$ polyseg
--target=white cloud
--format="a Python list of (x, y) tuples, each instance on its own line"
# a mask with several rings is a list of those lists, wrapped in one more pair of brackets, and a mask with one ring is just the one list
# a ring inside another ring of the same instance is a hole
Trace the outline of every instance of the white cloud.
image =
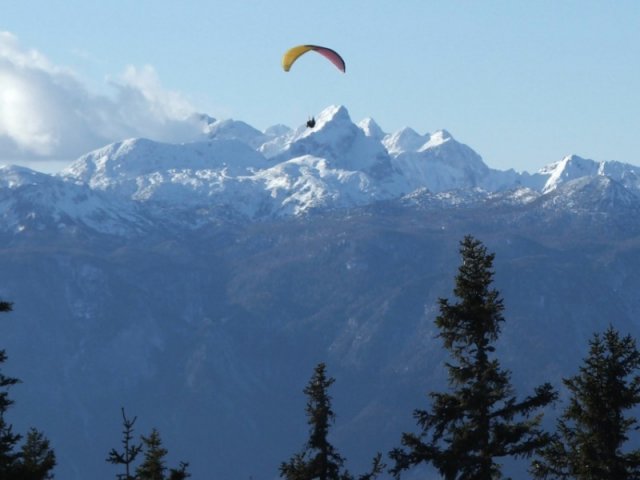
[(182, 94), (164, 89), (153, 66), (127, 67), (124, 73), (110, 82), (114, 95), (93, 95), (71, 70), (54, 65), (41, 53), (23, 48), (15, 36), (7, 32), (0, 32), (0, 163), (24, 163), (51, 160), (73, 160), (84, 153), (109, 143), (132, 137), (145, 137), (161, 141), (187, 141), (196, 138), (203, 130), (190, 115), (195, 111)]

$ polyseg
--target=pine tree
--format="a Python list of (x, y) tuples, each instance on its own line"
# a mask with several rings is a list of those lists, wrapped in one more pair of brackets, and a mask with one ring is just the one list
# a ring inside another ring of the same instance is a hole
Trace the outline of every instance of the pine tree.
[[(119, 480), (185, 480), (191, 476), (187, 469), (189, 464), (181, 461), (179, 467), (169, 469), (169, 474), (166, 478), (167, 467), (164, 460), (168, 452), (163, 446), (159, 431), (154, 428), (148, 437), (141, 435), (141, 443), (133, 443), (133, 427), (138, 417), (131, 419), (127, 418), (123, 407), (122, 411), (123, 423), (123, 449), (121, 453), (112, 448), (106, 462), (125, 466), (125, 473), (116, 475)], [(144, 460), (135, 470), (135, 476), (131, 475), (134, 463), (139, 454), (144, 451)]]
[[(19, 383), (18, 379), (6, 376), (0, 371), (0, 480), (49, 480), (53, 478), (52, 471), (56, 464), (54, 451), (50, 448), (48, 439), (40, 432), (32, 428), (28, 433), (26, 440), (20, 451), (16, 450), (18, 442), (22, 439), (22, 435), (13, 432), (13, 426), (6, 421), (6, 412), (15, 402), (9, 398), (9, 388)], [(12, 306), (11, 302), (0, 301), (0, 312), (12, 312)], [(8, 359), (5, 350), (0, 350), (0, 366)]]
[(144, 453), (144, 461), (136, 468), (136, 480), (183, 480), (191, 476), (187, 469), (188, 463), (181, 461), (179, 467), (169, 469), (169, 475), (165, 476), (167, 470), (165, 458), (168, 453), (167, 449), (163, 447), (162, 439), (158, 430), (154, 428), (148, 437), (141, 436)]
[(316, 367), (312, 377), (304, 392), (308, 397), (306, 412), (310, 429), (310, 437), (303, 451), (293, 456), (288, 463), (282, 463), (280, 469), (281, 475), (288, 480), (318, 479), (325, 480), (342, 478), (341, 473), (344, 463), (344, 459), (327, 440), (329, 429), (335, 418), (331, 405), (331, 398), (328, 393), (329, 388), (335, 380), (326, 376), (326, 367), (324, 363), (320, 363)]
[(111, 450), (107, 459), (107, 462), (117, 465), (124, 465), (125, 469), (125, 473), (117, 476), (120, 480), (136, 480), (130, 474), (132, 465), (142, 448), (142, 444), (132, 444), (133, 434), (133, 427), (137, 418), (129, 419), (126, 416), (124, 408), (122, 408), (123, 426), (123, 436), (122, 441), (123, 447), (123, 451), (119, 452), (115, 449)]
[[(309, 439), (302, 451), (296, 454), (287, 462), (283, 462), (280, 467), (280, 475), (288, 480), (353, 480), (352, 476), (344, 467), (345, 460), (328, 440), (329, 429), (335, 418), (328, 389), (336, 380), (326, 375), (326, 367), (324, 363), (320, 363), (315, 368), (313, 376), (304, 391), (308, 398), (306, 409), (307, 422), (310, 426)], [(374, 459), (372, 469), (369, 473), (359, 476), (360, 480), (370, 480), (376, 477), (384, 467), (381, 461), (381, 456), (379, 453)]]
[(396, 463), (390, 472), (397, 478), (406, 470), (423, 463), (432, 464), (446, 480), (489, 480), (502, 478), (500, 464), (495, 460), (504, 457), (527, 457), (550, 441), (550, 436), (542, 431), (540, 426), (541, 414), (531, 414), (550, 403), (557, 397), (550, 384), (545, 384), (535, 389), (534, 394), (518, 402), (510, 382), (510, 372), (502, 369), (494, 354), (494, 345), (500, 334), (504, 307), (498, 291), (492, 288), (494, 254), (488, 254), (482, 242), (468, 235), (461, 243), (460, 252), (463, 260), (456, 277), (454, 294), (460, 301), (451, 305), (447, 299), (439, 299), (440, 314), (435, 322), (440, 331), (438, 336), (452, 357), (447, 366), (451, 392), (445, 393), (431, 393), (432, 405), (431, 410), (416, 410), (413, 414), (422, 430), (420, 434), (406, 433), (402, 435), (402, 448), (396, 448), (389, 454)]
[(167, 480), (185, 480), (192, 476), (187, 470), (189, 464), (185, 462), (181, 461), (179, 466), (177, 469), (173, 468), (170, 469), (170, 474)]
[(602, 335), (595, 334), (591, 340), (589, 353), (576, 376), (562, 380), (570, 393), (569, 403), (557, 423), (557, 431), (553, 441), (539, 452), (541, 458), (532, 463), (531, 473), (537, 478), (544, 479), (609, 480), (628, 480), (640, 478), (640, 448), (626, 453), (622, 449), (628, 440), (628, 431), (637, 429), (637, 420), (630, 416), (625, 416), (625, 412), (640, 404), (640, 353), (633, 338), (629, 336), (622, 338), (611, 325)]
[[(6, 418), (6, 412), (14, 402), (8, 397), (8, 388), (19, 383), (18, 379), (6, 376), (0, 372), (0, 407), (0, 478), (5, 478), (13, 469), (20, 455), (14, 450), (17, 444), (21, 440), (21, 435), (14, 433), (11, 424), (7, 423)], [(4, 350), (0, 350), (0, 365), (6, 361), (7, 357)]]
[(19, 465), (17, 469), (18, 473), (15, 479), (24, 480), (49, 480), (53, 479), (52, 471), (56, 464), (56, 459), (54, 451), (50, 447), (49, 440), (40, 432), (33, 428), (27, 433), (26, 440), (21, 451)]
[[(22, 435), (14, 433), (11, 424), (7, 423), (6, 418), (6, 411), (15, 403), (9, 397), (9, 388), (19, 383), (18, 379), (6, 376), (0, 371), (0, 478), (8, 478), (13, 471), (20, 455), (14, 450)], [(12, 304), (8, 302), (0, 301), (0, 312), (8, 312), (12, 311)], [(6, 350), (0, 350), (0, 366), (7, 360)]]
[[(6, 421), (6, 411), (15, 403), (8, 397), (8, 391), (10, 387), (19, 383), (18, 379), (6, 376), (0, 371), (0, 470), (0, 478), (8, 478), (15, 470), (19, 457), (19, 453), (15, 451), (16, 446), (21, 439), (21, 435), (14, 433), (12, 425)], [(0, 350), (0, 366), (6, 361), (7, 357), (4, 350)]]
[(136, 470), (137, 479), (142, 480), (164, 480), (164, 475), (166, 471), (165, 461), (164, 459), (168, 452), (163, 446), (161, 438), (158, 430), (154, 428), (148, 437), (141, 436), (144, 447), (144, 461)]

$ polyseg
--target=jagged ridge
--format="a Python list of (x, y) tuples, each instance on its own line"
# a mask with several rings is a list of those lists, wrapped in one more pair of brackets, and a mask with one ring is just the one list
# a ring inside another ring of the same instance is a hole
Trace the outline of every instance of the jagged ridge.
[[(204, 132), (208, 140), (184, 144), (166, 144), (144, 139), (131, 139), (110, 145), (84, 155), (57, 176), (59, 189), (85, 187), (89, 191), (102, 193), (101, 202), (115, 201), (113, 211), (123, 210), (128, 202), (158, 215), (166, 208), (195, 212), (196, 226), (221, 212), (250, 219), (287, 215), (301, 215), (313, 210), (332, 208), (347, 208), (400, 198), (425, 189), (431, 193), (477, 191), (486, 197), (502, 192), (527, 188), (530, 193), (525, 196), (509, 196), (511, 204), (524, 197), (529, 202), (532, 195), (548, 195), (562, 187), (582, 189), (584, 183), (572, 183), (575, 179), (608, 177), (625, 190), (628, 202), (636, 202), (640, 188), (640, 176), (635, 166), (616, 162), (597, 162), (572, 155), (533, 174), (490, 169), (473, 149), (459, 142), (446, 130), (421, 135), (408, 127), (394, 133), (386, 133), (370, 118), (354, 125), (345, 106), (330, 106), (318, 115), (316, 126), (312, 129), (302, 127), (295, 130), (279, 125), (262, 132), (241, 121), (208, 119)], [(563, 202), (557, 199), (569, 197), (566, 193), (543, 205), (583, 210), (575, 201)], [(4, 188), (9, 188), (11, 172), (5, 169), (0, 174)], [(80, 210), (74, 215), (79, 218), (84, 214)]]

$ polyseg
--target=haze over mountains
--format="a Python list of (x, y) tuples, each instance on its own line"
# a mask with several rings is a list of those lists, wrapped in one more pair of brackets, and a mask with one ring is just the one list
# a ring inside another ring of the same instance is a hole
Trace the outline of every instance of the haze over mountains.
[(397, 446), (402, 431), (415, 428), (411, 412), (427, 403), (426, 392), (445, 388), (444, 359), (433, 323), (439, 297), (450, 297), (458, 262), (458, 240), (470, 232), (496, 253), (496, 285), (506, 301), (506, 321), (498, 352), (523, 396), (545, 380), (560, 386), (560, 377), (573, 374), (592, 334), (612, 323), (622, 332), (639, 335), (640, 283), (640, 171), (635, 165), (569, 156), (534, 173), (491, 170), (477, 153), (445, 131), (422, 135), (410, 129), (387, 134), (370, 118), (354, 124), (344, 106), (331, 106), (318, 115), (315, 129), (276, 126), (261, 132), (243, 122), (202, 117), (203, 141), (177, 145), (132, 138), (86, 154), (55, 176), (13, 166), (0, 167), (1, 298), (15, 302), (15, 312), (3, 319), (3, 344), (10, 358), (5, 370), (25, 382), (11, 392), (17, 402), (9, 418), (22, 431), (31, 424), (47, 432), (60, 459), (56, 479), (114, 478), (115, 469), (103, 461), (120, 440), (120, 407), (139, 417), (138, 434), (158, 426), (173, 459), (191, 461), (193, 478), (276, 478), (278, 465), (300, 447), (306, 438), (303, 389), (316, 363), (324, 360), (336, 382), (333, 392), (337, 420), (333, 439), (355, 473), (365, 470), (373, 453)]

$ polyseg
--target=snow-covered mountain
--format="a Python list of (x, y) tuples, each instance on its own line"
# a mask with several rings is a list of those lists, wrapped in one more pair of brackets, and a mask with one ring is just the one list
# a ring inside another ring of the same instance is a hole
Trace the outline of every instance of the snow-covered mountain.
[(206, 130), (207, 140), (185, 144), (163, 144), (143, 139), (131, 139), (102, 148), (83, 156), (57, 176), (63, 181), (148, 206), (148, 210), (158, 212), (165, 208), (198, 210), (196, 225), (221, 213), (251, 218), (302, 214), (323, 209), (350, 208), (398, 198), (426, 188), (431, 193), (477, 190), (487, 195), (525, 188), (542, 195), (550, 193), (566, 182), (584, 177), (605, 176), (618, 182), (634, 196), (640, 191), (640, 180), (636, 166), (615, 162), (597, 162), (570, 156), (533, 174), (490, 169), (473, 149), (457, 141), (445, 130), (420, 135), (409, 127), (388, 135), (370, 118), (354, 124), (344, 106), (331, 106), (319, 114), (315, 128), (291, 129), (280, 124), (261, 132), (241, 121), (209, 119)]
[[(171, 455), (169, 465), (188, 460), (195, 478), (277, 478), (278, 465), (301, 447), (307, 434), (302, 391), (316, 363), (325, 361), (336, 380), (332, 392), (337, 419), (332, 439), (355, 473), (366, 470), (374, 453), (398, 446), (402, 431), (416, 431), (412, 411), (427, 406), (427, 392), (445, 389), (444, 356), (434, 328), (438, 297), (451, 297), (459, 239), (471, 232), (496, 253), (496, 286), (504, 296), (506, 320), (497, 351), (504, 366), (512, 370), (518, 395), (547, 380), (561, 389), (561, 377), (574, 374), (591, 334), (612, 323), (623, 332), (640, 336), (640, 186), (638, 167), (618, 162), (598, 162), (571, 156), (533, 173), (495, 170), (445, 130), (421, 134), (409, 128), (388, 134), (371, 117), (354, 124), (345, 106), (331, 106), (318, 115), (314, 129), (274, 126), (262, 132), (240, 121), (198, 118), (206, 127), (201, 142), (169, 144), (133, 138), (87, 153), (57, 175), (46, 175), (21, 167), (0, 167), (0, 299), (14, 301), (14, 312), (4, 318), (1, 339), (10, 359), (2, 372), (24, 380), (10, 392), (17, 402), (8, 417), (20, 433), (35, 425), (50, 437), (59, 459), (57, 479), (113, 478), (118, 472), (103, 459), (120, 441), (120, 407), (137, 416), (136, 434), (158, 428)], [(522, 478), (523, 465), (507, 465), (512, 478)]]
[(605, 176), (620, 183), (632, 191), (638, 191), (640, 188), (640, 168), (627, 164), (615, 161), (603, 162), (597, 162), (592, 160), (584, 159), (575, 155), (569, 155), (559, 162), (550, 165), (540, 170), (539, 176), (547, 179), (541, 191), (546, 192), (554, 190), (561, 184), (584, 177)]
[(13, 166), (0, 167), (0, 206), (1, 230), (17, 233), (44, 230), (76, 230), (80, 225), (104, 234), (129, 235), (140, 233), (148, 228), (149, 222), (139, 211), (137, 204), (106, 195), (83, 184), (70, 184), (57, 177), (44, 174), (25, 168)]

